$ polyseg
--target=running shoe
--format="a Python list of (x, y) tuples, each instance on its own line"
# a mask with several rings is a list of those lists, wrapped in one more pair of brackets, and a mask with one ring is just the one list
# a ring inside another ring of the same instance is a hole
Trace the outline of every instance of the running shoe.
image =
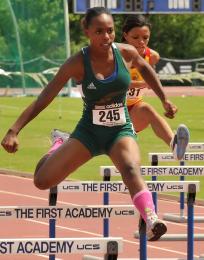
[(57, 129), (53, 129), (51, 132), (51, 140), (53, 145), (56, 141), (57, 140), (61, 139), (63, 142), (67, 140), (70, 136), (70, 133), (61, 131), (62, 130)]
[(159, 240), (161, 236), (165, 234), (167, 231), (167, 227), (164, 221), (161, 220), (157, 218), (153, 223), (152, 225), (147, 225), (147, 230), (146, 232), (148, 241), (155, 241)]
[(178, 128), (173, 140), (172, 145), (171, 145), (174, 158), (177, 160), (182, 160), (186, 151), (187, 146), (190, 138), (190, 134), (188, 128), (184, 124), (180, 124)]
[[(149, 209), (146, 210), (147, 215), (146, 224), (146, 232), (147, 240), (150, 241), (155, 241), (159, 240), (159, 238), (167, 232), (167, 227), (164, 221), (160, 220), (155, 212)], [(142, 223), (142, 218), (140, 215), (139, 226), (139, 230), (140, 230)]]

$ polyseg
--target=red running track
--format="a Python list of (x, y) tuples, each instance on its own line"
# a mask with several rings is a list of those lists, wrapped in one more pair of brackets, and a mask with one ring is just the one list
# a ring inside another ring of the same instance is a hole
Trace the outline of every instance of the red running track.
[[(41, 191), (35, 188), (33, 184), (32, 179), (7, 175), (0, 175), (0, 206), (48, 206), (48, 191)], [(43, 237), (48, 238), (49, 230), (48, 221), (32, 219), (26, 220), (1, 219), (0, 226), (0, 238), (39, 238)], [(139, 258), (139, 251), (138, 253), (139, 241), (132, 236), (137, 229), (138, 221), (135, 217), (129, 216), (127, 217), (118, 218), (113, 217), (110, 221), (110, 236), (123, 237), (124, 245), (124, 251), (118, 256), (125, 258)], [(56, 224), (56, 237), (102, 237), (103, 231), (103, 223), (101, 219), (82, 219), (72, 220), (58, 220)], [(148, 257), (155, 258), (182, 258), (186, 259), (187, 253), (186, 241), (173, 242), (171, 241), (158, 241), (154, 242), (148, 242)], [(58, 202), (57, 206), (80, 205), (99, 205), (103, 203), (102, 194), (98, 193), (84, 193), (62, 193), (58, 195)], [(159, 200), (158, 205), (160, 218), (165, 213), (177, 213), (179, 208), (178, 202), (166, 200)], [(0, 260), (7, 260), (48, 259), (48, 255), (0, 255)], [(130, 195), (118, 193), (110, 193), (110, 204), (131, 204)], [(186, 233), (186, 224), (167, 222), (168, 228), (168, 233)], [(194, 248), (195, 258), (204, 253), (204, 242), (195, 241)], [(56, 260), (77, 260), (82, 259), (82, 255), (62, 255), (56, 256)], [(194, 232), (204, 234), (204, 223), (195, 223)], [(204, 216), (204, 206), (195, 206), (195, 215), (199, 216)]]

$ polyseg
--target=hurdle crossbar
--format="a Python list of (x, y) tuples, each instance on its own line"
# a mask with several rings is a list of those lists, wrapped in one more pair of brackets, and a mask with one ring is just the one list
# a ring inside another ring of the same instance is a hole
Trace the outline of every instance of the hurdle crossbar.
[(137, 215), (138, 213), (133, 205), (107, 205), (109, 206), (101, 205), (92, 205), (90, 206), (80, 206), (58, 207), (37, 207), (15, 206), (6, 206), (0, 207), (0, 219), (4, 218), (27, 219), (49, 219), (47, 218), (56, 219), (73, 219), (78, 218), (76, 219), (93, 218), (103, 218), (120, 217), (124, 216), (124, 217)]
[[(187, 216), (184, 215), (183, 211), (181, 211), (180, 215), (173, 214), (169, 213), (166, 213), (163, 215), (163, 219), (169, 221), (171, 221), (177, 223), (187, 223)], [(204, 223), (204, 216), (194, 216), (194, 222), (197, 223)]]
[[(162, 236), (159, 240), (162, 241), (187, 241), (187, 234), (166, 234)], [(204, 234), (194, 234), (194, 240), (197, 241), (204, 241)], [(134, 233), (134, 237), (138, 239), (139, 239), (139, 233), (138, 231)]]
[[(172, 162), (177, 161), (174, 157), (172, 153), (149, 153), (149, 161), (152, 161), (153, 159), (153, 157), (157, 157), (158, 162), (159, 161), (168, 162)], [(200, 153), (192, 152), (188, 152), (187, 154), (186, 152), (182, 160), (185, 161), (203, 161), (204, 159), (204, 153), (198, 152)]]
[[(204, 166), (141, 166), (141, 170), (140, 171), (143, 176), (204, 176)], [(109, 176), (120, 176), (120, 172), (118, 170), (115, 166), (100, 166), (100, 175), (103, 176), (108, 173), (111, 175)]]
[(0, 239), (0, 249), (1, 247), (0, 255), (15, 254), (71, 254), (76, 253), (74, 254), (80, 253), (78, 254), (85, 253), (107, 253), (107, 244), (110, 242), (117, 242), (118, 248), (118, 252), (122, 252), (122, 237), (95, 238), (56, 238), (33, 238), (27, 239), (29, 238), (15, 239)]
[[(58, 191), (63, 192), (121, 192), (128, 193), (128, 189), (124, 184), (122, 181), (117, 181), (113, 182), (113, 181), (108, 182), (92, 181), (78, 182), (74, 182), (64, 181), (58, 185)], [(196, 187), (196, 191), (199, 191), (199, 181), (146, 181), (147, 186), (150, 192), (187, 192), (190, 184), (194, 184)]]
[(204, 151), (204, 143), (194, 142), (193, 143), (189, 143), (187, 147), (187, 151)]
[[(156, 181), (158, 176), (167, 175), (175, 176), (177, 175), (179, 177), (180, 181), (184, 181), (186, 176), (204, 176), (203, 171), (204, 173), (203, 167), (201, 166), (185, 166), (185, 161), (202, 161), (204, 158), (204, 153), (198, 152), (194, 152), (196, 153), (186, 153), (184, 156), (183, 160), (179, 162), (181, 166), (177, 166), (177, 168), (171, 168), (171, 166), (170, 165), (167, 169), (165, 166), (158, 166), (158, 163), (162, 161), (170, 162), (171, 161), (175, 161), (174, 157), (173, 157), (172, 153), (149, 153), (149, 160), (151, 161), (151, 165), (155, 165), (148, 168), (150, 169), (146, 170), (143, 171), (144, 175), (151, 175), (152, 176), (152, 180)], [(184, 206), (185, 196), (183, 192), (180, 192), (180, 212), (178, 215), (166, 213), (164, 216), (164, 220), (166, 220), (179, 223), (186, 223), (187, 219), (184, 214), (184, 212), (185, 204)], [(203, 146), (203, 143), (193, 143), (189, 144), (189, 149), (191, 148), (192, 150), (198, 148), (199, 146), (201, 151)], [(204, 223), (204, 217), (201, 217), (195, 216), (194, 221), (197, 223)], [(153, 200), (155, 204), (155, 208), (157, 211), (157, 194), (153, 192)], [(155, 166), (155, 170), (154, 168), (150, 168)], [(147, 174), (148, 170), (150, 174)], [(153, 171), (155, 171), (155, 174), (153, 174)], [(160, 172), (162, 173), (164, 174), (160, 175)], [(161, 168), (164, 167), (163, 169)]]

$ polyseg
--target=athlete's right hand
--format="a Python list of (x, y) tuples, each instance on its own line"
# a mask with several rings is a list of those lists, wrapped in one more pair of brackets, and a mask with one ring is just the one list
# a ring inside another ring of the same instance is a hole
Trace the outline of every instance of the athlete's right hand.
[(1, 143), (1, 144), (6, 151), (10, 153), (14, 153), (18, 150), (19, 142), (17, 136), (17, 135), (14, 131), (13, 132), (10, 128), (7, 133), (3, 139)]
[(163, 103), (163, 108), (164, 106), (165, 111), (164, 115), (169, 118), (171, 119), (175, 117), (175, 113), (176, 114), (178, 110), (176, 106), (170, 101), (169, 100), (165, 100)]

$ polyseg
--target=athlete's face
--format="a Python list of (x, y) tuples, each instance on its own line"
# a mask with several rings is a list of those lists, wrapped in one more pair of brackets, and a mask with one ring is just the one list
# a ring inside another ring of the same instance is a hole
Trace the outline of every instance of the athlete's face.
[(102, 14), (96, 17), (95, 17), (91, 20), (91, 24), (89, 26), (85, 31), (85, 32), (87, 36), (90, 40), (91, 45), (97, 48), (98, 48), (98, 50), (106, 51), (107, 50), (111, 47), (111, 43), (114, 41), (115, 37), (114, 24), (112, 16), (107, 14)]
[(138, 51), (140, 55), (143, 55), (148, 44), (150, 37), (150, 30), (148, 26), (144, 26), (140, 27), (136, 27), (132, 28), (129, 32), (123, 34), (125, 38), (127, 43), (133, 45)]

